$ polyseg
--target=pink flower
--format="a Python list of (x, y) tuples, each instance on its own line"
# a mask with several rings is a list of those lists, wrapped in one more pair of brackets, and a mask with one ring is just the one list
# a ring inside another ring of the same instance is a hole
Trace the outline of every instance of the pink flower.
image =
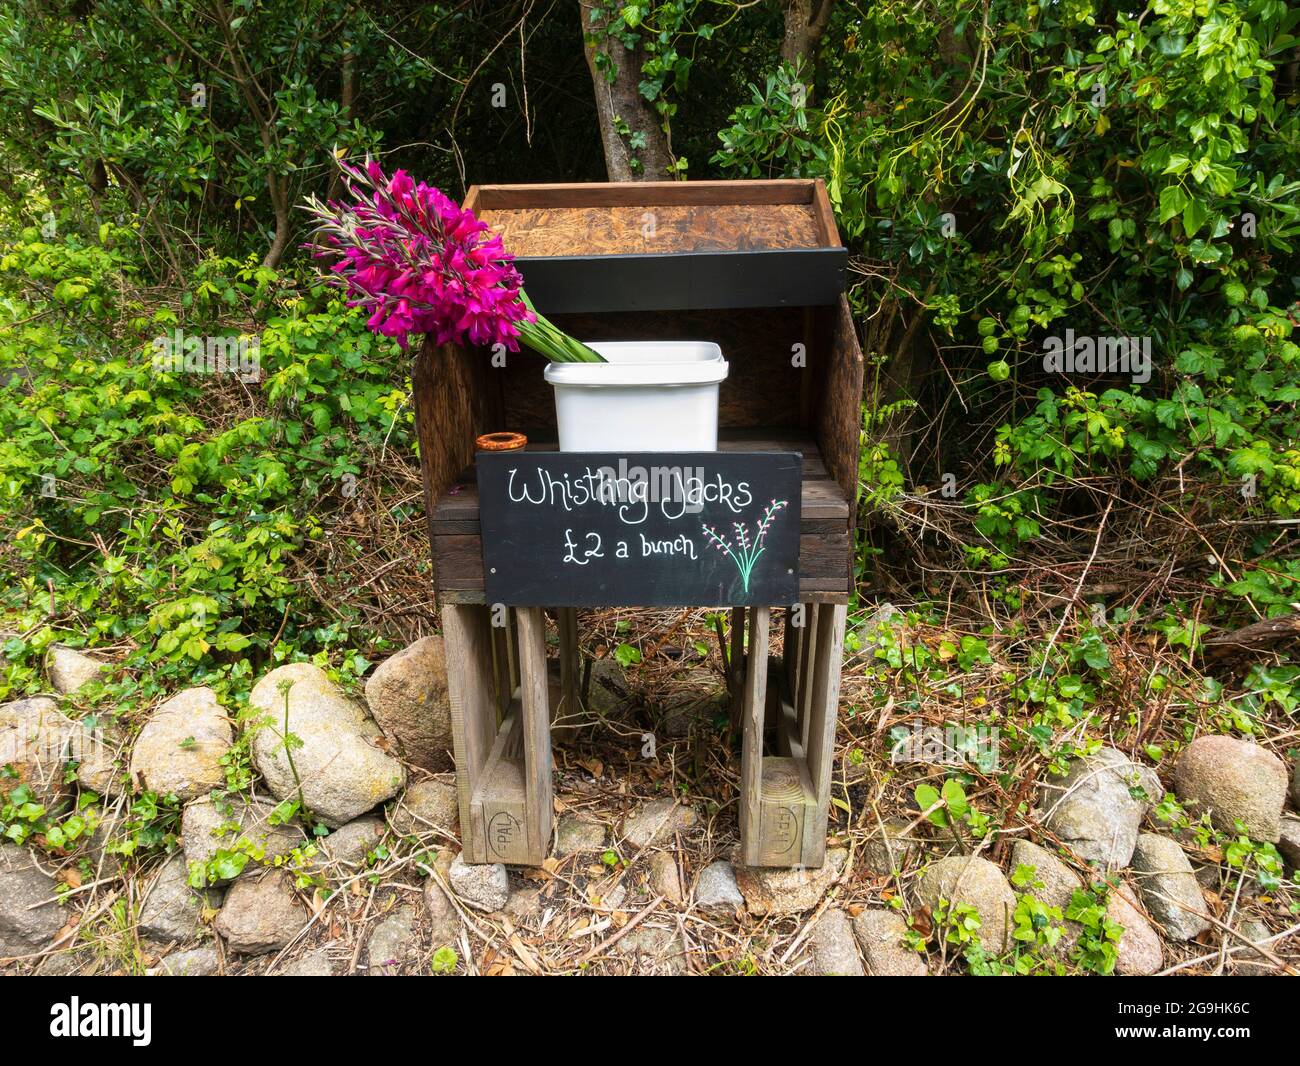
[(415, 181), (401, 169), (388, 178), (378, 163), (368, 158), (362, 169), (340, 161), (351, 202), (322, 204), (311, 198), (307, 209), (318, 219), (314, 234), (327, 250), (315, 252), (318, 258), (335, 259), (328, 269), (331, 280), (345, 288), (348, 304), (369, 310), (368, 328), (381, 335), (394, 337), (405, 350), (412, 334), (430, 334), (436, 343), (504, 344), (508, 350), (518, 351), (521, 325), (536, 321), (521, 297), (522, 279), (500, 239), (469, 210), (463, 210), (436, 188)]

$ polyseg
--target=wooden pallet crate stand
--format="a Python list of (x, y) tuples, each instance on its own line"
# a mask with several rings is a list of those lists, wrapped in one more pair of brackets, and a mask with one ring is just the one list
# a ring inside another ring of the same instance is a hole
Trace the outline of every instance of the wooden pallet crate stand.
[[(719, 395), (718, 453), (687, 458), (724, 469), (776, 471), (794, 487), (783, 545), (790, 566), (766, 579), (789, 594), (763, 603), (746, 594), (709, 603), (666, 569), (642, 585), (519, 575), (503, 592), (502, 575), (525, 550), (512, 538), (511, 514), (501, 511), (492, 463), (475, 455), (474, 440), (482, 433), (505, 429), (526, 433), (530, 443), (519, 461), (562, 471), (568, 453), (557, 453), (555, 412), (541, 357), (522, 351), (493, 366), (492, 352), (428, 343), (415, 361), (414, 386), (427, 509), (448, 662), (465, 860), (539, 865), (549, 851), (552, 810), (551, 722), (578, 709), (581, 688), (576, 606), (732, 606), (728, 683), (741, 749), (739, 831), (745, 864), (819, 867), (824, 860), (843, 641), (852, 569), (851, 539), (857, 480), (863, 364), (843, 289), (844, 254), (821, 182), (797, 180), (554, 186), (477, 186), (466, 203), (506, 238), (537, 307), (569, 333), (584, 340), (692, 339), (717, 342), (731, 367)], [(552, 685), (547, 658), (547, 609), (560, 636), (558, 682)], [(632, 459), (670, 464), (684, 455), (667, 452)], [(782, 655), (770, 655), (774, 623), (782, 637)]]

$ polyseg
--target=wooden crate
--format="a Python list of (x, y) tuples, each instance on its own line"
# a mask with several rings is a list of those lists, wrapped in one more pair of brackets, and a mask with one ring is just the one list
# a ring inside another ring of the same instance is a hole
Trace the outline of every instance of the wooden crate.
[[(818, 865), (822, 862), (845, 610), (852, 583), (852, 533), (859, 460), (863, 361), (842, 286), (846, 259), (822, 183), (810, 180), (473, 187), (465, 202), (504, 237), (537, 307), (563, 329), (584, 340), (691, 339), (717, 342), (731, 367), (719, 395), (720, 450), (795, 451), (803, 458), (798, 592), (806, 627), (787, 627), (785, 659), (768, 662), (769, 607), (733, 611), (733, 710), (742, 734), (741, 850), (750, 865)], [(413, 383), (430, 536), (448, 646), (464, 845), (467, 861), (541, 862), (550, 836), (549, 720), (552, 714), (540, 608), (518, 609), (515, 629), (494, 630), (485, 600), (481, 526), (474, 463), (474, 439), (497, 429), (524, 432), (534, 450), (556, 448), (553, 392), (543, 379), (545, 359), (525, 349), (494, 368), (488, 350), (427, 343), (414, 362)], [(576, 705), (577, 627), (566, 604), (559, 604), (561, 704)], [(740, 642), (748, 624), (749, 655)]]

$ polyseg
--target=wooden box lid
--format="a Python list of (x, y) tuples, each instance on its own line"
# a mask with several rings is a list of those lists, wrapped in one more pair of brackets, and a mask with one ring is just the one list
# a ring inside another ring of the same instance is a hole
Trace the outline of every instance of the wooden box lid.
[(847, 253), (840, 241), (823, 183), (813, 179), (778, 180), (514, 185), (483, 185), (471, 187), (465, 204), (503, 237), (506, 249), (515, 256), (529, 296), (543, 313), (833, 305), (843, 291)]

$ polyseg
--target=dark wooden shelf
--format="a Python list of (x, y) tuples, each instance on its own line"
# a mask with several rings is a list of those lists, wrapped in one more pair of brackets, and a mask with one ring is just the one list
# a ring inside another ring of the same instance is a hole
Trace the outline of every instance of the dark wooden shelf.
[[(800, 537), (800, 596), (806, 601), (845, 602), (849, 589), (851, 505), (838, 483), (830, 477), (817, 444), (808, 436), (789, 431), (756, 429), (726, 431), (719, 442), (719, 451), (799, 451), (803, 460)], [(434, 503), (430, 518), (438, 595), (444, 602), (481, 603), (485, 601), (479, 500), (475, 466), (471, 464)], [(556, 445), (551, 442), (530, 442), (528, 450), (555, 451)]]

